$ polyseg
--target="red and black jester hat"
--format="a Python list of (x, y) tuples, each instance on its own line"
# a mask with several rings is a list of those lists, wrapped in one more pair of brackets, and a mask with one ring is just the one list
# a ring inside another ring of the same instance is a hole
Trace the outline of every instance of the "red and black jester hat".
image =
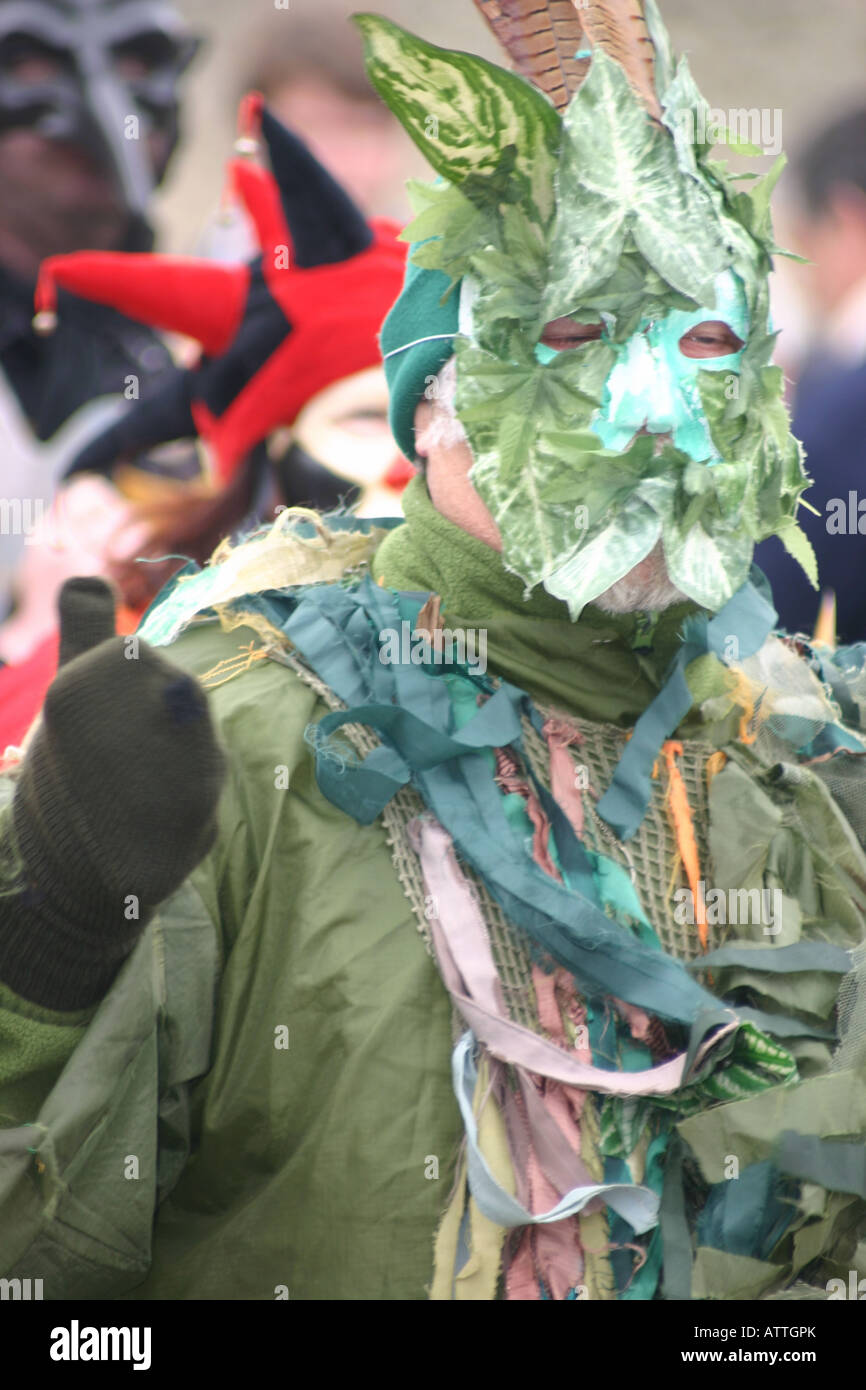
[(261, 252), (250, 264), (229, 265), (166, 255), (84, 251), (48, 258), (41, 267), (36, 293), (36, 329), (49, 332), (56, 315), (56, 286), (114, 308), (153, 327), (186, 335), (201, 344), (202, 356), (191, 370), (178, 370), (165, 388), (138, 401), (120, 420), (87, 444), (68, 472), (109, 472), (117, 462), (165, 442), (198, 434), (211, 446), (218, 486), (227, 483), (251, 449), (278, 427), (291, 425), (305, 404), (330, 384), (380, 363), (379, 329), (402, 284), (408, 247), (397, 240), (399, 224), (366, 218), (302, 142), (264, 107), (260, 96), (251, 93), (241, 104), (241, 120), (248, 134), (238, 147), (256, 147), (249, 133), (259, 127), (269, 154), (272, 174), (247, 158), (231, 159), (227, 173), (253, 219)]

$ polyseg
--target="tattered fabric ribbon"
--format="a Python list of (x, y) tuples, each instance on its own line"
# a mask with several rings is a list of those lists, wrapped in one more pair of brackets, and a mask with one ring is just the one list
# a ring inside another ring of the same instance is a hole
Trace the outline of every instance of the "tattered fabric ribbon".
[(551, 794), (553, 799), (565, 814), (576, 836), (582, 840), (584, 829), (584, 811), (573, 764), (568, 751), (570, 747), (581, 744), (583, 740), (581, 733), (570, 725), (567, 720), (551, 716), (544, 721), (542, 732), (547, 744), (549, 756)]
[(493, 1176), (478, 1146), (478, 1132), (472, 1104), (478, 1075), (473, 1055), (477, 1040), (469, 1030), (462, 1036), (454, 1050), (452, 1065), (454, 1088), (467, 1136), (467, 1161), (469, 1188), (481, 1212), (498, 1225), (509, 1228), (554, 1222), (579, 1213), (595, 1198), (599, 1198), (625, 1218), (638, 1235), (657, 1224), (659, 1203), (657, 1195), (647, 1188), (631, 1184), (595, 1184), (572, 1188), (549, 1212), (531, 1213), (500, 1185)]
[[(682, 1054), (656, 1067), (641, 1071), (617, 1072), (585, 1064), (553, 1043), (506, 1017), (493, 956), (480, 911), (456, 860), (453, 843), (447, 831), (431, 818), (417, 817), (408, 826), (409, 839), (419, 856), (428, 893), (437, 909), (429, 924), (442, 978), (464, 1019), (493, 1056), (564, 1084), (611, 1094), (633, 1096), (670, 1094), (684, 1084), (692, 1068), (687, 1066), (688, 1054)], [(739, 1020), (727, 1009), (725, 1019), (709, 1039), (701, 1042), (694, 1055), (695, 1070), (718, 1043), (739, 1026)]]
[[(596, 1185), (602, 1175), (590, 1171), (583, 1160), (581, 1122), (588, 1092), (533, 1075), (521, 1068), (510, 1068), (494, 1059), (491, 1069), (500, 1079), (499, 1097), (514, 1166), (518, 1200), (534, 1213), (553, 1208), (561, 1197), (574, 1187)], [(574, 1217), (558, 1222), (526, 1226), (512, 1251), (505, 1272), (505, 1297), (510, 1300), (569, 1299), (584, 1282), (586, 1266), (580, 1217)], [(560, 967), (550, 974), (533, 964), (532, 975), (540, 1027), (556, 1044), (575, 1049), (591, 1061), (589, 1043), (578, 1033), (572, 1045), (565, 1031), (563, 1010), (579, 1028), (587, 1016), (575, 992), (573, 978)], [(605, 1210), (602, 1198), (596, 1198), (585, 1205), (584, 1216)], [(519, 1091), (509, 1084), (509, 1075), (517, 1076)], [(562, 992), (562, 1002), (557, 999), (558, 987)]]
[[(379, 588), (366, 578), (351, 590), (325, 585), (288, 598), (260, 595), (260, 601), (316, 672), (349, 708), (325, 717), (309, 732), (317, 753), (316, 776), (325, 797), (363, 823), (371, 822), (400, 787), (411, 781), (439, 821), (448, 828), (462, 856), (477, 869), (508, 918), (529, 933), (544, 951), (574, 973), (584, 991), (621, 997), (662, 1018), (694, 1025), (718, 1001), (689, 977), (680, 961), (649, 947), (611, 922), (599, 904), (588, 859), (567, 817), (541, 784), (535, 790), (553, 829), (559, 860), (573, 885), (570, 889), (541, 872), (506, 820), (500, 792), (478, 752), (514, 744), (521, 751), (520, 714), (526, 712), (540, 731), (542, 722), (525, 693), (503, 681), (494, 694), (488, 681), (472, 681), (491, 695), (475, 717), (456, 734), (447, 682), (412, 663), (383, 663), (376, 635), (415, 618), (427, 595), (396, 594)], [(371, 726), (385, 742), (357, 767), (328, 758), (328, 739), (343, 724), (356, 722)]]
[(713, 617), (703, 613), (686, 620), (683, 630), (683, 641), (670, 668), (665, 684), (637, 721), (632, 737), (625, 746), (608, 789), (598, 804), (598, 812), (623, 841), (635, 834), (643, 819), (650, 801), (652, 769), (664, 741), (671, 736), (692, 707), (693, 700), (685, 675), (686, 666), (709, 651), (724, 661), (732, 637), (736, 638), (738, 659), (748, 657), (760, 649), (776, 621), (767, 583), (760, 570), (753, 565), (750, 578)]

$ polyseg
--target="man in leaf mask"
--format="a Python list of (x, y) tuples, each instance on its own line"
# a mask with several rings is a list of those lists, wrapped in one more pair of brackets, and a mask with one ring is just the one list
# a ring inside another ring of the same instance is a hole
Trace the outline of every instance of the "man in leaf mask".
[[(2, 1205), (7, 1275), (52, 1273), (51, 1296), (129, 1291), (142, 1298), (627, 1299), (773, 1296), (798, 1279), (820, 1294), (837, 1267), (856, 1268), (866, 1221), (866, 1192), (848, 1160), (866, 1128), (862, 1036), (835, 1016), (841, 976), (852, 1019), (866, 930), (862, 741), (842, 722), (828, 685), (856, 716), (859, 684), (770, 635), (775, 611), (749, 556), (755, 537), (776, 530), (803, 556), (792, 513), (805, 479), (768, 364), (766, 190), (744, 199), (686, 134), (699, 100), (683, 67), (674, 69), (654, 6), (597, 5), (484, 4), (520, 67), (547, 92), (470, 55), (437, 50), (383, 20), (362, 16), (371, 78), (447, 180), (423, 192), (409, 277), (382, 333), (396, 440), (427, 469), (405, 491), (405, 524), (293, 514), (175, 581), (146, 616), (129, 660), (111, 630), (111, 598), (93, 583), (63, 593), (63, 666), (6, 797), (0, 964), (8, 1052)], [(132, 1213), (122, 1175), (129, 1151), (144, 1154)]]
[[(457, 415), (464, 422), (475, 462), (471, 481), (500, 526), (506, 568), (567, 602), (573, 617), (662, 542), (668, 572), (682, 594), (715, 611), (747, 580), (754, 542), (775, 533), (810, 566), (809, 551), (792, 517), (807, 482), (781, 400), (781, 371), (770, 367), (767, 276), (772, 245), (767, 206), (777, 168), (752, 193), (742, 193), (689, 133), (706, 129), (705, 106), (683, 63), (675, 70), (665, 44), (655, 44), (655, 84), (647, 89), (642, 55), (634, 78), (602, 49), (563, 117), (520, 79), (482, 74), (471, 146), (465, 103), (433, 105), (436, 135), (428, 137), (427, 104), (409, 101), (436, 61), (420, 47), (405, 55), (401, 72), (382, 59), (371, 75), (447, 183), (414, 189), (419, 215), (406, 234), (421, 243), (411, 260), (429, 273), (416, 275), (382, 336), (386, 363), (395, 378), (397, 425), (411, 429), (411, 376), (445, 361), (457, 339)], [(442, 336), (413, 331), (434, 321)]]

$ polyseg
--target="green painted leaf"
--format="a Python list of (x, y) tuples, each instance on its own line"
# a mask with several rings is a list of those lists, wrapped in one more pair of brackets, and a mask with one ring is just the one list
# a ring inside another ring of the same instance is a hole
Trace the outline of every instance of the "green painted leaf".
[[(706, 139), (701, 140), (701, 133), (707, 133), (709, 106), (694, 82), (687, 60), (683, 57), (679, 61), (673, 79), (662, 89), (661, 104), (663, 121), (673, 137), (680, 169), (687, 175), (698, 178), (698, 158), (706, 153), (711, 147)], [(727, 173), (726, 165), (722, 169)]]
[(656, 0), (643, 0), (644, 16), (654, 52), (655, 83), (657, 90), (664, 91), (668, 86), (673, 76), (675, 67), (675, 58), (670, 41), (669, 35), (661, 17)]
[(732, 132), (730, 128), (726, 127), (724, 133), (724, 142), (729, 148), (742, 155), (749, 157), (762, 157), (764, 151), (752, 142), (741, 137)]
[(756, 240), (766, 243), (772, 241), (772, 223), (770, 209), (770, 199), (776, 184), (787, 162), (785, 154), (780, 154), (769, 171), (749, 189), (736, 193), (730, 200), (739, 220)]
[(480, 345), (486, 346), (486, 331), (501, 318), (516, 320), (527, 326), (533, 337), (540, 333), (539, 308), (543, 281), (541, 269), (527, 257), (519, 258), (489, 245), (471, 256), (471, 270), (480, 288), (474, 306), (476, 333)]
[[(463, 338), (457, 342), (457, 408), (468, 434), (475, 461), (470, 478), (501, 530), (505, 566), (531, 585), (542, 583), (555, 593), (556, 577), (593, 538), (611, 525), (610, 503), (615, 497), (623, 503), (619, 524), (633, 532), (628, 554), (656, 543), (659, 525), (643, 502), (637, 503), (645, 536), (635, 540), (634, 499), (626, 495), (652, 457), (652, 441), (644, 438), (634, 450), (630, 468), (622, 455), (611, 455), (589, 428), (614, 354), (605, 343), (593, 343), (575, 353), (563, 353), (549, 365), (509, 362), (469, 345)], [(587, 585), (598, 593), (608, 586), (607, 569), (615, 571), (624, 551), (615, 549), (587, 575)], [(572, 603), (575, 617), (586, 600), (581, 590)]]
[[(583, 292), (578, 302), (573, 305), (571, 312), (582, 321), (592, 321), (603, 312), (609, 323), (609, 333), (612, 341), (623, 342), (636, 331), (643, 317), (662, 317), (672, 309), (693, 309), (692, 300), (673, 291), (657, 273), (651, 269), (635, 250), (625, 249), (612, 276), (601, 284)], [(616, 320), (610, 325), (611, 315)]]
[(596, 530), (569, 558), (553, 567), (545, 585), (550, 593), (567, 603), (573, 620), (578, 617), (584, 606), (624, 576), (651, 552), (661, 535), (661, 524), (654, 509), (633, 493), (614, 514), (608, 524)]
[(497, 197), (509, 197), (509, 180), (513, 180), (528, 205), (533, 199), (542, 219), (551, 212), (553, 194), (552, 171), (561, 131), (559, 114), (545, 96), (529, 82), (474, 55), (442, 49), (417, 38), (390, 21), (369, 13), (354, 16), (364, 40), (367, 69), (371, 82), (435, 170), (452, 183), (466, 184), (466, 193), (476, 201), (483, 201), (495, 186)]
[(790, 554), (800, 565), (813, 588), (817, 590), (819, 586), (819, 581), (816, 556), (810, 541), (795, 520), (792, 519), (786, 523), (780, 524), (777, 533)]
[(697, 303), (714, 304), (713, 278), (730, 262), (713, 204), (711, 190), (698, 179), (682, 175), (676, 145), (668, 132), (653, 125), (619, 65), (599, 50), (595, 54), (588, 77), (571, 101), (563, 123), (564, 137), (560, 158), (558, 203), (551, 242), (551, 276), (545, 303), (549, 318), (568, 312), (583, 294), (614, 275), (628, 240), (670, 287)]
[[(730, 458), (744, 434), (745, 423), (738, 405), (738, 398), (733, 396), (731, 384), (727, 379), (728, 373), (701, 371), (698, 375), (698, 386), (712, 441), (723, 458)], [(738, 389), (742, 378), (736, 382)]]
[(416, 244), (412, 254), (412, 262), (425, 268), (441, 270), (455, 282), (459, 281), (467, 271), (478, 248), (499, 238), (498, 219), (474, 206), (455, 186), (444, 184), (426, 186), (427, 199), (425, 203), (418, 197), (416, 184), (413, 201), (420, 211), (403, 233), (403, 238)]
[(702, 606), (717, 612), (748, 577), (752, 559), (753, 539), (738, 529), (726, 530), (717, 524), (710, 533), (700, 524), (690, 526), (684, 533), (674, 524), (665, 527), (664, 546), (668, 572), (673, 583), (684, 593)]

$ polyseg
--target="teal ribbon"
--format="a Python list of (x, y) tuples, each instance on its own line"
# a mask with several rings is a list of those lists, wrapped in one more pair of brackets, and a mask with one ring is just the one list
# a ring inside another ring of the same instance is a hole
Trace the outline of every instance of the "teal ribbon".
[[(525, 711), (540, 728), (539, 717), (525, 693), (503, 681), (497, 692), (485, 677), (471, 677), (461, 669), (382, 662), (380, 632), (399, 631), (405, 619), (414, 625), (423, 595), (396, 595), (365, 578), (356, 587), (316, 586), (284, 599), (282, 609), (270, 595), (271, 613), (314, 670), (349, 708), (326, 717), (308, 733), (316, 752), (316, 775), (324, 796), (357, 819), (372, 820), (393, 793), (410, 780), (437, 819), (448, 830), (461, 857), (478, 871), (507, 918), (523, 929), (543, 952), (572, 971), (585, 994), (594, 997), (614, 994), (660, 1017), (690, 1025), (708, 1010), (719, 1011), (718, 1002), (673, 958), (643, 943), (608, 918), (597, 900), (590, 861), (567, 820), (543, 788), (541, 798), (551, 817), (557, 851), (573, 882), (570, 888), (543, 874), (506, 818), (498, 789), (481, 752), (510, 745), (523, 755), (518, 716)], [(384, 744), (357, 765), (329, 746), (329, 735), (346, 722), (362, 722), (376, 730)], [(490, 696), (476, 716), (456, 733), (448, 681), (465, 678)]]
[(684, 1144), (675, 1130), (670, 1137), (665, 1158), (663, 1187), (660, 1210), (660, 1221), (663, 1267), (663, 1280), (662, 1295), (666, 1300), (691, 1301), (692, 1259), (692, 1244), (686, 1211), (683, 1184)]
[(849, 973), (852, 968), (851, 955), (849, 951), (825, 942), (800, 941), (787, 946), (750, 948), (733, 944), (724, 946), (688, 963), (687, 968), (700, 971), (714, 967), (740, 967), (765, 972), (793, 973), (813, 970), (839, 974)]
[(866, 1150), (861, 1139), (854, 1141), (822, 1138), (793, 1131), (784, 1131), (779, 1138), (773, 1160), (781, 1171), (799, 1179), (815, 1183), (830, 1191), (857, 1195), (866, 1201)]
[(631, 738), (625, 746), (609, 786), (597, 806), (598, 812), (622, 840), (628, 840), (636, 833), (646, 813), (652, 793), (652, 769), (664, 741), (672, 735), (692, 706), (692, 696), (685, 677), (685, 669), (692, 661), (709, 652), (725, 661), (730, 639), (736, 638), (737, 659), (746, 658), (758, 651), (775, 624), (776, 617), (764, 576), (753, 566), (750, 578), (712, 619), (704, 612), (687, 619), (683, 629), (683, 640), (662, 688), (637, 721)]
[[(510, 687), (496, 692), (460, 732), (452, 735), (441, 733), (407, 710), (388, 704), (365, 704), (326, 716), (318, 723), (313, 741), (317, 754), (317, 779), (324, 796), (363, 824), (370, 824), (399, 790), (410, 781), (413, 771), (428, 770), (472, 751), (505, 746), (520, 738), (520, 724), (514, 701), (517, 692)], [(329, 755), (327, 739), (345, 723), (367, 724), (396, 747), (379, 746), (345, 777), (346, 763)], [(412, 766), (395, 748), (413, 749)]]
[(698, 1246), (703, 1246), (759, 1260), (769, 1260), (773, 1250), (791, 1224), (795, 1215), (796, 1185), (783, 1177), (771, 1162), (766, 1160), (744, 1167), (736, 1179), (723, 1181), (712, 1185), (697, 1223), (696, 1236)]

